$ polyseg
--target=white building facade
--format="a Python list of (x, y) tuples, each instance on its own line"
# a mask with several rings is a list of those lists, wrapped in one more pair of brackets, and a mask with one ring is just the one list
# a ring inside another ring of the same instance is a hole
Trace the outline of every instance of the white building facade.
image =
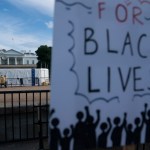
[(26, 52), (22, 53), (24, 52), (20, 52), (12, 49), (10, 50), (6, 50), (2, 49), (1, 51), (0, 49), (0, 65), (36, 65), (38, 61), (37, 58), (36, 54), (34, 53), (28, 52), (28, 53)]

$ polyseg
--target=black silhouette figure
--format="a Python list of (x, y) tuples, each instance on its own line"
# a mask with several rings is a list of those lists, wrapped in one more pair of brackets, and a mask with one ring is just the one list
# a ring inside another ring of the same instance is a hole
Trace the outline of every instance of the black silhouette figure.
[(74, 140), (73, 149), (76, 150), (84, 150), (85, 148), (86, 141), (85, 140), (85, 121), (83, 121), (84, 116), (83, 112), (79, 111), (76, 116), (78, 120), (78, 121), (75, 126), (74, 129), (73, 134)]
[(71, 124), (71, 133), (69, 136), (69, 132), (70, 132), (68, 128), (65, 128), (63, 132), (64, 136), (65, 137), (62, 137), (60, 141), (61, 149), (62, 150), (70, 150), (70, 143), (73, 136), (73, 127)]
[(51, 109), (49, 115), (50, 119), (51, 117), (55, 112), (55, 109)]
[(96, 130), (95, 132), (97, 125), (98, 127), (98, 124), (100, 120), (100, 111), (98, 110), (96, 111), (97, 115), (97, 118), (95, 122), (94, 123), (94, 119), (93, 116), (90, 115), (88, 107), (85, 107), (86, 115), (86, 128), (85, 126), (86, 132), (85, 131), (86, 135), (86, 138), (85, 136), (86, 142), (86, 147), (87, 149), (94, 148), (92, 149), (96, 148)]
[(124, 119), (122, 124), (120, 125), (119, 126), (120, 122), (120, 118), (118, 117), (115, 118), (114, 121), (115, 126), (112, 132), (111, 137), (112, 143), (114, 147), (122, 145), (121, 144), (121, 142), (122, 132), (125, 127), (126, 123), (126, 113), (124, 113)]
[[(147, 106), (149, 105), (145, 104), (145, 113), (144, 122), (146, 125), (146, 131), (145, 136), (145, 140), (147, 143), (150, 142), (150, 111), (149, 109), (147, 113)], [(147, 117), (148, 115), (148, 119)]]
[(50, 149), (53, 150), (58, 150), (58, 146), (60, 143), (61, 136), (60, 131), (57, 127), (59, 124), (59, 120), (56, 118), (54, 118), (51, 123), (53, 127), (53, 128), (50, 129)]
[(102, 131), (103, 132), (99, 135), (98, 140), (98, 148), (106, 148), (107, 144), (107, 138), (111, 130), (112, 126), (110, 118), (107, 118), (107, 119), (109, 126), (108, 128), (107, 122), (103, 122), (100, 126), (100, 128)]
[(139, 117), (136, 117), (135, 120), (135, 124), (136, 126), (134, 130), (134, 142), (135, 144), (140, 143), (141, 139), (141, 133), (143, 128), (144, 122), (145, 118), (144, 120), (145, 114), (144, 112), (141, 113), (142, 117), (142, 123)]
[(127, 124), (125, 128), (126, 134), (126, 145), (129, 145), (134, 143), (133, 139), (134, 133), (132, 129), (133, 128), (132, 124), (128, 124), (128, 126)]

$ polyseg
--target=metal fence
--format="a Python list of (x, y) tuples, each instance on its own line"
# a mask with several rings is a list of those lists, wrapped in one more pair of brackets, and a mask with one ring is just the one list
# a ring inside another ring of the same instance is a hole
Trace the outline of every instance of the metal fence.
[[(49, 108), (49, 102), (50, 90), (32, 90), (28, 91), (6, 91), (4, 92), (0, 91), (0, 144), (10, 142), (20, 141), (24, 141), (38, 139), (39, 141), (39, 149), (43, 149), (44, 145), (43, 144), (43, 140), (48, 138), (48, 134), (49, 132), (48, 128)], [(103, 149), (98, 149), (101, 150), (150, 150), (150, 144), (146, 144), (142, 145), (134, 145), (126, 147)]]
[(40, 148), (41, 147), (43, 147), (42, 142), (43, 138), (48, 138), (48, 122), (49, 102), (49, 94), (50, 90), (39, 90), (33, 91), (35, 90), (29, 91), (6, 91), (4, 92), (0, 91), (0, 139), (0, 143), (12, 142), (17, 141), (23, 141), (28, 140), (39, 139)]

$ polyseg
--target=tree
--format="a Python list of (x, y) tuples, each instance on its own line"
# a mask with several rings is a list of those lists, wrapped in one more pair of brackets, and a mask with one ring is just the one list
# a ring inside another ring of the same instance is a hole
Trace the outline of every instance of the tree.
[(35, 51), (37, 56), (38, 56), (37, 59), (38, 59), (37, 68), (48, 68), (50, 71), (51, 61), (51, 49), (53, 48), (46, 46), (48, 45), (42, 45)]

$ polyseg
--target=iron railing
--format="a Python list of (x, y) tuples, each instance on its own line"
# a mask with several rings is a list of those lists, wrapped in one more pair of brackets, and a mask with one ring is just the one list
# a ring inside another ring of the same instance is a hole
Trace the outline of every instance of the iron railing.
[(48, 138), (48, 124), (49, 104), (49, 94), (50, 90), (31, 90), (29, 91), (0, 91), (0, 134), (1, 138), (0, 139), (0, 143), (12, 142), (17, 141), (21, 141), (39, 139), (41, 149), (43, 145), (42, 141), (44, 138)]

